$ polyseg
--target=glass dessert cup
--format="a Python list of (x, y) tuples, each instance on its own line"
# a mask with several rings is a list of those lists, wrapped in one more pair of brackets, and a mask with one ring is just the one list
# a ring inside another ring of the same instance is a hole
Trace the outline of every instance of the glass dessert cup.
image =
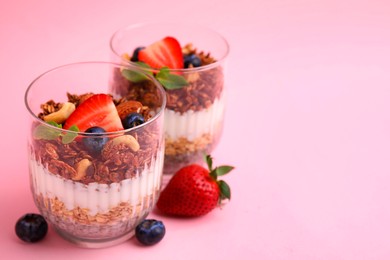
[[(203, 66), (169, 70), (172, 73), (184, 77), (189, 85), (179, 89), (171, 89), (165, 88), (167, 95), (167, 104), (165, 114), (165, 140), (164, 183), (166, 183), (175, 172), (184, 166), (194, 163), (201, 163), (205, 154), (210, 154), (217, 145), (221, 138), (223, 126), (225, 107), (225, 86), (224, 79), (226, 58), (229, 52), (228, 42), (216, 32), (208, 28), (192, 24), (183, 24), (158, 22), (134, 25), (118, 30), (112, 37), (110, 42), (112, 61), (139, 66), (139, 63), (132, 61), (132, 55), (134, 50), (139, 47), (147, 46), (167, 36), (175, 37), (181, 44), (183, 55), (195, 53), (202, 60)], [(132, 87), (127, 83), (117, 82), (114, 86), (113, 92), (124, 96)], [(151, 72), (156, 75), (156, 71), (143, 67), (142, 69)]]
[[(136, 96), (115, 95), (111, 92), (112, 84), (119, 79), (115, 72), (121, 70), (142, 73), (136, 69), (113, 63), (103, 62), (86, 62), (65, 65), (51, 70), (41, 75), (30, 84), (25, 95), (25, 103), (30, 115), (31, 126), (28, 139), (28, 151), (30, 184), (34, 201), (40, 212), (63, 238), (82, 247), (99, 248), (116, 245), (132, 237), (137, 224), (144, 220), (156, 203), (161, 189), (164, 154), (164, 130), (163, 126), (166, 97), (164, 90), (154, 78), (147, 75), (143, 86), (137, 86), (136, 93), (143, 93)], [(128, 129), (97, 134), (77, 131), (71, 128), (67, 130), (58, 127), (47, 121), (42, 111), (48, 112), (58, 110), (64, 102), (81, 103), (81, 94), (90, 93), (102, 93), (112, 95), (115, 102), (131, 100), (140, 102), (150, 117), (144, 123)], [(103, 144), (101, 151), (88, 149), (86, 143)]]

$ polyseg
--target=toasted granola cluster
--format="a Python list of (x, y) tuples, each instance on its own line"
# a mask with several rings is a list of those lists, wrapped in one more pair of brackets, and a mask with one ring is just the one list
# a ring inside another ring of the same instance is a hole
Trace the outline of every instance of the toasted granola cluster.
[[(216, 98), (219, 98), (223, 89), (223, 72), (221, 67), (219, 66), (207, 70), (197, 71), (187, 71), (184, 75), (190, 85), (183, 88), (167, 90), (167, 109), (169, 109), (182, 114), (190, 110), (199, 111), (210, 107), (214, 102)], [(187, 44), (182, 48), (183, 55), (188, 55), (195, 54), (200, 58), (202, 66), (206, 66), (215, 62), (215, 59), (208, 53), (204, 53), (203, 51), (199, 51), (191, 44)]]

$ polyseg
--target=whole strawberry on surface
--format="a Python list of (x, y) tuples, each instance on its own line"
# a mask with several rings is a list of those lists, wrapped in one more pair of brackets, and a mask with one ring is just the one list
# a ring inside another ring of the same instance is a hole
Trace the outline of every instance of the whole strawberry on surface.
[(193, 217), (205, 215), (221, 204), (223, 200), (231, 198), (230, 188), (226, 182), (222, 180), (218, 180), (218, 177), (229, 173), (234, 167), (225, 165), (213, 168), (212, 163), (212, 157), (208, 154), (205, 158), (208, 166), (208, 169), (196, 164), (189, 165), (179, 170), (171, 179), (163, 191), (161, 192), (160, 197), (156, 205), (161, 212), (170, 215), (189, 217)]

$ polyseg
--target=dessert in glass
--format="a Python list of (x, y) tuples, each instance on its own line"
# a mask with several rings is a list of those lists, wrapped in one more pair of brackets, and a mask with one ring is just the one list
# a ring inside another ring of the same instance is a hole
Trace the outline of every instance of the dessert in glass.
[[(70, 64), (55, 68), (41, 75), (30, 84), (25, 95), (25, 104), (30, 115), (31, 127), (28, 140), (29, 177), (34, 201), (40, 212), (62, 237), (82, 247), (99, 248), (118, 244), (133, 236), (136, 225), (146, 218), (158, 199), (161, 187), (164, 156), (164, 130), (163, 126), (166, 98), (164, 90), (154, 78), (134, 68), (108, 62), (84, 62)], [(113, 83), (118, 80), (117, 70), (127, 73), (136, 73), (144, 77), (143, 85), (137, 85), (130, 94), (120, 95), (111, 91)]]
[[(165, 114), (165, 142), (164, 183), (179, 169), (188, 164), (202, 162), (204, 155), (210, 154), (217, 145), (221, 137), (223, 126), (226, 94), (224, 78), (226, 58), (229, 52), (228, 42), (218, 33), (208, 28), (199, 25), (180, 23), (159, 22), (134, 25), (118, 30), (112, 37), (110, 43), (112, 59), (116, 62), (137, 66), (156, 78), (165, 88), (167, 95), (167, 104)], [(121, 95), (125, 95), (131, 87), (129, 82), (122, 82), (118, 81), (113, 91)]]

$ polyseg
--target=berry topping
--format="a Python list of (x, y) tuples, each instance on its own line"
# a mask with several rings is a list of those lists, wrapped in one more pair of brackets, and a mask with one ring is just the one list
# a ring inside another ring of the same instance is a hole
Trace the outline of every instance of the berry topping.
[(212, 159), (209, 155), (205, 157), (209, 170), (199, 165), (193, 164), (185, 167), (179, 170), (171, 179), (164, 190), (161, 192), (160, 197), (157, 203), (157, 208), (162, 212), (171, 215), (190, 217), (202, 216), (210, 212), (225, 199), (230, 199), (230, 189), (226, 182), (222, 180), (218, 180), (218, 176), (224, 175), (231, 171), (234, 168), (230, 166), (220, 166), (212, 169)]
[(109, 138), (103, 134), (107, 132), (103, 128), (99, 127), (95, 126), (97, 127), (92, 127), (87, 129), (85, 132), (88, 133), (92, 133), (95, 135), (90, 135), (83, 137), (82, 141), (83, 141), (85, 147), (89, 152), (94, 153), (98, 153), (103, 149), (104, 145), (108, 142)]
[(138, 225), (137, 226), (135, 230), (135, 235), (138, 241), (143, 244), (146, 245), (153, 245), (161, 241), (163, 238), (165, 234), (165, 227), (162, 221), (160, 221), (152, 219), (147, 219), (143, 221)]
[(142, 47), (138, 47), (135, 49), (131, 58), (131, 61), (135, 62), (139, 61), (138, 54), (139, 56), (139, 51), (145, 48), (146, 47), (140, 46)]
[(165, 38), (150, 45), (143, 49), (139, 51), (138, 56), (139, 61), (141, 61), (156, 69), (160, 69), (163, 67), (167, 67), (170, 69), (183, 69), (183, 59), (181, 47), (179, 43), (175, 38), (171, 37), (165, 37)]
[(23, 241), (32, 243), (37, 242), (41, 240), (46, 236), (48, 229), (48, 225), (45, 219), (41, 215), (32, 213), (31, 213), (23, 215), (21, 218), (20, 217), (16, 223), (15, 228), (16, 235)]
[(122, 122), (123, 123), (123, 127), (126, 129), (132, 128), (141, 124), (145, 122), (145, 120), (143, 116), (141, 114), (137, 113), (133, 112), (135, 113), (130, 113), (130, 114), (126, 116)]
[(123, 130), (122, 124), (119, 116), (116, 109), (115, 105), (111, 96), (106, 94), (95, 94), (90, 97), (77, 107), (75, 111), (69, 116), (64, 125), (64, 129), (68, 129), (73, 125), (77, 126), (80, 132), (83, 132), (89, 128), (94, 126), (98, 126), (102, 128), (107, 132), (112, 132), (116, 131)]
[(184, 58), (184, 67), (187, 68), (189, 68), (191, 64), (192, 66), (193, 67), (200, 67), (202, 64), (201, 59), (195, 54), (191, 54), (189, 55), (185, 55)]

